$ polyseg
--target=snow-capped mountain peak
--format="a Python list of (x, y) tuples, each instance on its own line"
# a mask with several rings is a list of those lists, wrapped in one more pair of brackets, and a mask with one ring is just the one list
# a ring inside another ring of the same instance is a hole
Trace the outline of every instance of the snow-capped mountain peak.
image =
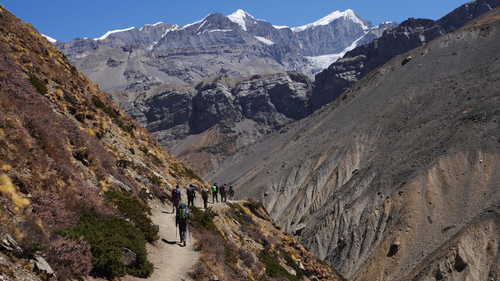
[(252, 15), (241, 9), (239, 9), (227, 16), (228, 19), (235, 23), (236, 23), (241, 26), (241, 28), (245, 31), (247, 31), (246, 22), (246, 18), (255, 19)]
[(298, 32), (303, 31), (307, 29), (330, 24), (334, 21), (342, 18), (351, 20), (352, 21), (361, 25), (364, 30), (368, 29), (369, 27), (355, 14), (353, 10), (349, 9), (348, 9), (344, 11), (335, 11), (324, 17), (312, 23), (311, 23), (297, 27), (293, 27), (291, 31)]

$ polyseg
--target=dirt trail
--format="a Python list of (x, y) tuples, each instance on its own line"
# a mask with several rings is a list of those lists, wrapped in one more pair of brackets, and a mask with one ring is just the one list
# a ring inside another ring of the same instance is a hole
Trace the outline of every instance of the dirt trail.
[(147, 279), (143, 279), (131, 277), (127, 277), (124, 281), (142, 281), (146, 280), (159, 281), (171, 281), (192, 280), (186, 275), (196, 263), (198, 259), (198, 253), (192, 248), (195, 242), (193, 237), (188, 234), (187, 243), (187, 247), (182, 247), (178, 245), (179, 238), (175, 227), (175, 217), (171, 212), (173, 207), (164, 207), (159, 204), (152, 204), (152, 222), (160, 226), (160, 240), (153, 245), (148, 245), (148, 256), (150, 261), (154, 264), (155, 270), (152, 276)]

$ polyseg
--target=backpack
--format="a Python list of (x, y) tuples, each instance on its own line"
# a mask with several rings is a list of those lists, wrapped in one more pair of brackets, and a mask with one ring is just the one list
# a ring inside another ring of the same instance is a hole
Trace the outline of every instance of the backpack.
[(174, 192), (174, 198), (175, 200), (179, 200), (181, 197), (181, 191), (179, 189), (175, 189)]
[(217, 186), (215, 185), (214, 184), (211, 188), (212, 192), (217, 192)]
[(178, 218), (182, 220), (186, 220), (188, 216), (188, 210), (185, 204), (181, 204), (181, 206), (179, 208), (177, 212), (178, 212), (177, 214)]
[(195, 196), (195, 192), (194, 188), (190, 187), (187, 192), (188, 193), (188, 197), (193, 197)]
[(202, 197), (204, 198), (208, 198), (208, 191), (205, 189), (203, 189), (202, 192)]

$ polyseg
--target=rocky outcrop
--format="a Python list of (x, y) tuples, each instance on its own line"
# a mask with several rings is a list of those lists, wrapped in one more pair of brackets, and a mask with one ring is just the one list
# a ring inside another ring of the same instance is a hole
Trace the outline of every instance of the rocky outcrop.
[(349, 52), (341, 59), (331, 65), (326, 69), (315, 76), (315, 88), (312, 100), (313, 109), (316, 110), (322, 106), (334, 100), (341, 94), (350, 87), (373, 70), (382, 65), (394, 57), (401, 54), (423, 45), (442, 35), (453, 31), (463, 26), (468, 22), (493, 9), (500, 5), (500, 1), (496, 0), (477, 0), (463, 5), (437, 21), (426, 19), (408, 19), (395, 28), (389, 29), (379, 38), (370, 43), (360, 46)]
[(254, 142), (267, 133), (276, 130), (293, 121), (301, 119), (309, 114), (309, 100), (312, 87), (312, 83), (306, 76), (296, 73), (283, 73), (270, 75), (257, 75), (249, 79), (240, 81), (225, 75), (199, 84), (195, 87), (178, 87), (160, 86), (138, 95), (134, 100), (132, 95), (121, 95), (121, 103), (124, 108), (160, 140), (161, 144), (169, 148), (198, 171), (204, 173), (217, 167), (220, 161), (245, 146)]
[(500, 153), (498, 123), (500, 119), (498, 92), (500, 78), (498, 68), (500, 41), (500, 10), (497, 9), (458, 31), (445, 35), (410, 52), (396, 57), (366, 76), (334, 102), (302, 120), (285, 127), (280, 133), (275, 133), (223, 163), (213, 180), (235, 184), (239, 198), (254, 198), (262, 201), (273, 218), (289, 232), (297, 235), (306, 246), (333, 266), (349, 280), (490, 280), (498, 277), (498, 240), (500, 196), (496, 191), (499, 180), (496, 170)]

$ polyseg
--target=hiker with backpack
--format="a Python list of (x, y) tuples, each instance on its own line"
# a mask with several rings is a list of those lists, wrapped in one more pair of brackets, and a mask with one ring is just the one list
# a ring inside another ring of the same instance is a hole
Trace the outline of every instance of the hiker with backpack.
[(216, 183), (214, 183), (211, 188), (212, 194), (212, 199), (213, 203), (214, 205), (215, 201), (219, 202), (218, 197), (218, 187)]
[(171, 195), (173, 206), (174, 210), (173, 208), (172, 212), (173, 214), (175, 210), (176, 212), (179, 206), (180, 201), (181, 203), (181, 191), (178, 185), (177, 185), (175, 189), (173, 189)]
[(229, 186), (228, 194), (230, 199), (232, 200), (234, 196), (234, 189), (232, 185)]
[(178, 208), (176, 212), (176, 216), (175, 221), (176, 226), (179, 230), (180, 239), (180, 243), (184, 248), (186, 245), (186, 239), (187, 229), (189, 214), (189, 210), (187, 205), (183, 203), (181, 203)]
[(196, 188), (191, 184), (188, 185), (187, 189), (188, 207), (194, 207), (194, 202), (196, 195)]
[(227, 189), (227, 185), (225, 184), (223, 184), (220, 188), (221, 202), (225, 202), (227, 201), (227, 197), (226, 193)]
[(208, 206), (209, 191), (207, 189), (203, 188), (201, 192), (202, 200), (203, 198), (204, 209), (206, 210)]

